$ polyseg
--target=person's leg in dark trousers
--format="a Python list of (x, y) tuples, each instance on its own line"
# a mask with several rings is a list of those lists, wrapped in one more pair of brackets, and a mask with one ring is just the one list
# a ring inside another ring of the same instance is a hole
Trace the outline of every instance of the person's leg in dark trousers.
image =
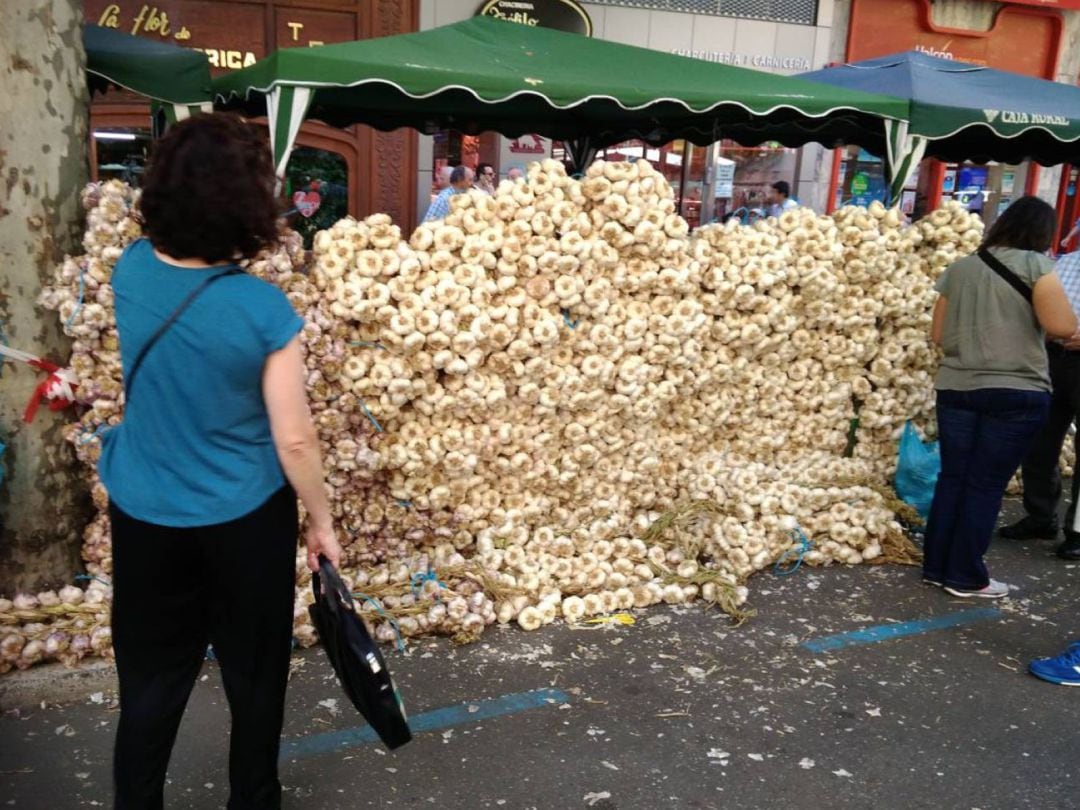
[(1058, 515), (1062, 486), (1059, 464), (1063, 444), (1077, 411), (1078, 398), (1076, 389), (1080, 379), (1080, 356), (1067, 352), (1061, 347), (1048, 345), (1049, 368), (1053, 389), (1050, 411), (1046, 423), (1036, 438), (1022, 465), (1023, 501), (1025, 512), (1032, 524), (1045, 528), (1051, 537), (1059, 526)]
[(979, 413), (969, 405), (970, 392), (952, 391), (938, 391), (936, 397), (936, 406), (941, 464), (924, 538), (924, 557), (923, 576), (928, 580), (940, 583), (944, 581), (950, 545), (958, 521), (963, 511), (963, 498), (970, 460), (979, 427)]
[(291, 649), (298, 520), (296, 496), (291, 488), (285, 487), (254, 512), (238, 520), (202, 530), (203, 551), (210, 563), (205, 573), (212, 586), (210, 601), (211, 640), (221, 668), (222, 677), (232, 716), (230, 744), (230, 789), (229, 810), (274, 810), (280, 807), (281, 791), (277, 767)]
[(1029, 450), (1032, 442), (1046, 420), (1050, 405), (1050, 393), (1003, 389), (982, 389), (970, 392), (970, 403), (979, 410), (978, 429), (968, 462), (967, 473), (961, 501), (962, 507), (953, 529), (944, 571), (946, 584), (960, 589), (981, 589), (989, 584), (989, 576), (983, 558), (989, 546), (1007, 485)]
[(135, 520), (114, 506), (110, 510), (113, 556), (112, 635), (119, 681), (120, 715), (114, 753), (115, 807), (119, 810), (160, 810), (169, 759), (183, 712), (206, 653), (207, 639), (203, 570), (194, 530), (163, 527)]

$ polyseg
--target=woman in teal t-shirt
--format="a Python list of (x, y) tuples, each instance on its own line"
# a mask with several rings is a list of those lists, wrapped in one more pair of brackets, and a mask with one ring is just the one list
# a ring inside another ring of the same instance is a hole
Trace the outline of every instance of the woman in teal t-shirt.
[(306, 540), (310, 567), (322, 553), (337, 565), (340, 554), (324, 489), (319, 447), (306, 399), (304, 367), (297, 336), (303, 324), (280, 289), (238, 271), (235, 264), (277, 241), (273, 167), (267, 146), (256, 130), (231, 115), (196, 116), (175, 126), (158, 145), (145, 178), (141, 204), (147, 238), (130, 245), (116, 265), (112, 279), (127, 392), (123, 423), (105, 435), (99, 472), (109, 492), (113, 553), (112, 631), (120, 688), (120, 715), (114, 765), (116, 808), (162, 808), (167, 766), (183, 711), (209, 645), (213, 645), (232, 712), (229, 810), (280, 808), (277, 761), (290, 656), (299, 496), (309, 516)]

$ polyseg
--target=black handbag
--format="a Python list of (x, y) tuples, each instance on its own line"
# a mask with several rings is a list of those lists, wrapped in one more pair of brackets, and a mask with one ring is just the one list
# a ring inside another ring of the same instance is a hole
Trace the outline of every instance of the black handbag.
[(329, 560), (320, 554), (319, 571), (312, 574), (312, 586), (315, 602), (307, 608), (325, 651), (348, 698), (376, 732), (388, 749), (393, 750), (410, 741), (412, 737), (402, 700), (378, 647), (369, 634), (362, 620), (355, 612), (352, 596)]

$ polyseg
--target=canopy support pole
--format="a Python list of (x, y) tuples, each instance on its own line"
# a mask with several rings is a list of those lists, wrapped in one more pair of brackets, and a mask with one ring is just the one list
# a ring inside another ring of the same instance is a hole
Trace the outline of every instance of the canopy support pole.
[(572, 165), (575, 174), (584, 174), (588, 167), (594, 160), (598, 150), (592, 143), (590, 137), (584, 136), (564, 142), (565, 148), (570, 158)]
[(154, 100), (151, 107), (152, 124), (151, 128), (152, 138), (156, 139), (162, 137), (172, 125), (198, 114), (208, 114), (213, 112), (213, 102), (204, 102), (184, 104), (180, 103), (167, 103)]
[(908, 122), (890, 119), (886, 119), (884, 123), (886, 131), (886, 160), (889, 173), (888, 204), (893, 206), (899, 202), (903, 189), (914, 173), (926, 152), (928, 141), (924, 137), (910, 134)]
[(275, 85), (267, 96), (266, 100), (269, 122), (270, 144), (279, 185), (283, 182), (290, 154), (312, 100), (312, 89), (305, 87)]

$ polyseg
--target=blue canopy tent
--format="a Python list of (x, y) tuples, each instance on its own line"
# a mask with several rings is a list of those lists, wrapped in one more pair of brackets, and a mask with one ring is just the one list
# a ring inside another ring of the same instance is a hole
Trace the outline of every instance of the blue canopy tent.
[(1029, 158), (1041, 164), (1080, 163), (1080, 91), (1077, 87), (911, 51), (800, 74), (801, 78), (842, 88), (875, 92), (905, 99), (910, 104), (907, 120), (887, 120), (886, 158), (891, 198), (895, 200), (923, 157), (934, 157), (949, 161), (998, 162), (1016, 163)]

